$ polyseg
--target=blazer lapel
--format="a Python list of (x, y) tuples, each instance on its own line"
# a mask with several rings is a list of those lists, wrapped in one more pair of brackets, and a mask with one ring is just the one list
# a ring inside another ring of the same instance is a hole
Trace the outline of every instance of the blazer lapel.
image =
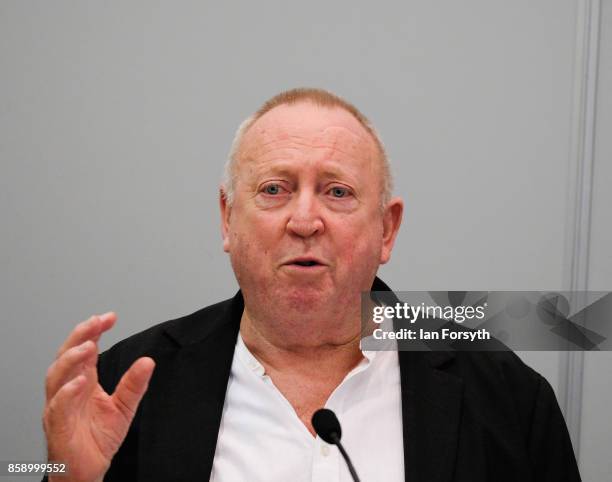
[(150, 397), (143, 399), (142, 416), (143, 421), (138, 442), (139, 481), (164, 480), (180, 481), (209, 480), (212, 467), (228, 381), (243, 308), (242, 297), (240, 291), (231, 301), (226, 302), (216, 317), (207, 312), (186, 327), (178, 325), (167, 330), (167, 334), (177, 343), (177, 349), (168, 352), (157, 366), (156, 371), (149, 387)]
[[(404, 351), (400, 350), (404, 343), (400, 342), (398, 354), (400, 367), (405, 478), (406, 482), (447, 482), (452, 480), (458, 441), (458, 433), (463, 394), (463, 380), (442, 370), (443, 365), (454, 362), (455, 353), (446, 351), (435, 351), (435, 346), (422, 341), (419, 348), (412, 341), (409, 349), (406, 345)], [(381, 302), (394, 304), (399, 301), (389, 287), (377, 277), (372, 285), (372, 291), (388, 292)]]
[(402, 408), (404, 447), (405, 480), (412, 482), (447, 482), (452, 480), (458, 441), (458, 432), (462, 401), (463, 387), (462, 380), (439, 369), (443, 364), (451, 362), (455, 355), (447, 352), (433, 352), (399, 351), (402, 394)]

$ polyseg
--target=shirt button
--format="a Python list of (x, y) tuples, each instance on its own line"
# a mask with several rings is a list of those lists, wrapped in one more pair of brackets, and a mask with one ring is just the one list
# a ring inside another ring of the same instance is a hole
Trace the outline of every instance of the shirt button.
[(330, 452), (330, 448), (328, 444), (323, 443), (321, 447), (321, 454), (325, 457), (329, 456)]

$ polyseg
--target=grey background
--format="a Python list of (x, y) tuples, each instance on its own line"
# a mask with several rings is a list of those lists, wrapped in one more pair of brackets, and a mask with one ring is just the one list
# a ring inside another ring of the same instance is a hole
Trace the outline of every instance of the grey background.
[[(379, 274), (396, 290), (568, 289), (574, 253), (568, 240), (577, 229), (571, 215), (578, 201), (570, 194), (576, 183), (575, 163), (592, 162), (589, 203), (592, 210), (587, 228), (581, 231), (588, 289), (612, 290), (611, 168), (612, 86), (612, 3), (608, 0), (568, 0), (357, 2), (45, 2), (0, 0), (0, 218), (2, 225), (0, 292), (0, 459), (43, 459), (45, 450), (40, 422), (45, 372), (62, 340), (80, 319), (112, 309), (120, 315), (118, 325), (100, 342), (103, 350), (129, 334), (233, 295), (237, 286), (221, 246), (217, 203), (218, 181), (235, 128), (265, 99), (283, 89), (304, 85), (328, 88), (352, 101), (369, 116), (380, 132), (392, 160), (397, 193), (406, 201), (405, 217), (392, 260)], [(612, 428), (606, 409), (612, 402), (611, 354), (586, 354), (579, 381), (568, 398), (580, 400), (577, 437), (584, 481), (609, 480), (612, 470), (609, 454)], [(598, 25), (594, 124), (582, 115), (581, 19), (595, 8)], [(521, 356), (550, 380), (566, 408), (564, 354), (522, 352)], [(585, 157), (573, 149), (584, 125), (592, 135), (592, 154)]]

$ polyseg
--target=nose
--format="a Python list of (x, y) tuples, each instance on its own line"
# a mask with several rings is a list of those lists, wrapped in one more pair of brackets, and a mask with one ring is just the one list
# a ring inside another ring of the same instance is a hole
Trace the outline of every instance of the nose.
[(312, 193), (306, 192), (302, 192), (296, 199), (289, 219), (287, 225), (287, 230), (291, 233), (303, 238), (307, 238), (324, 233), (324, 224), (321, 216), (320, 207), (316, 196)]

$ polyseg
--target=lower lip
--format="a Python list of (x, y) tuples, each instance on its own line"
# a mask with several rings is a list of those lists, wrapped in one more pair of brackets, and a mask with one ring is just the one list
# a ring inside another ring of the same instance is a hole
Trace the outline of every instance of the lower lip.
[(311, 266), (304, 266), (296, 264), (288, 264), (283, 267), (292, 272), (304, 274), (309, 273), (316, 274), (314, 273), (319, 273), (325, 270), (327, 266), (319, 264)]

